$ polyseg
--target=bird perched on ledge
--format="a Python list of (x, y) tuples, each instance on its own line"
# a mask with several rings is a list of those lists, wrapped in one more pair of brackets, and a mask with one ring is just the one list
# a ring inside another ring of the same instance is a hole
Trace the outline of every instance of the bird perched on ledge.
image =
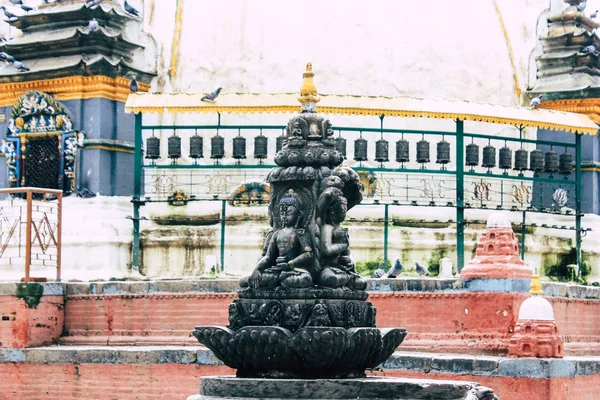
[(201, 98), (202, 101), (214, 102), (220, 93), (222, 89), (221, 86), (214, 91), (208, 94)]
[(539, 95), (531, 100), (530, 104), (530, 108), (533, 109), (537, 109), (537, 107), (541, 104), (543, 97), (543, 95)]
[(132, 77), (130, 83), (130, 92), (133, 93), (137, 93), (139, 89), (139, 87), (138, 83), (136, 79), (136, 75), (132, 75)]
[(587, 46), (583, 48), (580, 52), (582, 54), (590, 54), (594, 53), (597, 49), (597, 45), (593, 43), (593, 44)]
[(26, 72), (31, 70), (26, 66), (26, 65), (19, 61), (15, 60), (13, 62), (12, 60), (12, 65), (21, 72)]
[(419, 263), (420, 262), (415, 262), (415, 269), (418, 275), (423, 276), (429, 276), (429, 272), (427, 268)]
[(89, 33), (92, 33), (100, 30), (100, 27), (98, 21), (94, 18), (93, 18), (89, 21), (88, 25)]
[(0, 8), (2, 9), (6, 17), (10, 20), (14, 18), (17, 18), (17, 15), (14, 14), (8, 10), (7, 10), (5, 6), (1, 6)]
[(127, 0), (125, 0), (124, 3), (124, 7), (125, 11), (132, 15), (139, 17), (139, 11), (129, 4)]
[(93, 8), (99, 5), (104, 1), (102, 0), (87, 0), (85, 4), (86, 7), (89, 8)]
[(399, 259), (397, 259), (394, 265), (390, 270), (387, 277), (390, 278), (396, 278), (402, 273), (403, 267)]

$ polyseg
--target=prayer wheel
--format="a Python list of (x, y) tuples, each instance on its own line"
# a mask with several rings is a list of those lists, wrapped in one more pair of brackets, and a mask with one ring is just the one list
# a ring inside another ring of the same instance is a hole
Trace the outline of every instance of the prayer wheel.
[(211, 138), (211, 158), (216, 159), (220, 159), (224, 157), (224, 139), (221, 135), (220, 137), (218, 134)]
[(260, 135), (255, 137), (254, 144), (254, 158), (260, 159), (264, 159), (267, 158), (268, 152), (268, 139), (261, 133)]
[(559, 170), (559, 155), (556, 151), (552, 150), (550, 150), (545, 153), (545, 168), (546, 172), (552, 173), (560, 171)]
[(369, 158), (367, 158), (368, 143), (366, 139), (362, 138), (359, 138), (355, 140), (354, 145), (354, 160), (357, 161), (365, 161)]
[(281, 135), (276, 138), (276, 152), (279, 152), (283, 147), (285, 139), (285, 136), (283, 135)]
[(560, 155), (559, 165), (560, 173), (564, 175), (568, 175), (572, 173), (573, 165), (573, 156), (569, 153), (566, 151)]
[(499, 167), (504, 170), (509, 170), (512, 166), (512, 150), (507, 146), (503, 146), (499, 151)]
[(341, 137), (337, 137), (336, 139), (335, 137), (335, 149), (341, 154), (344, 159), (346, 158), (346, 139), (345, 139)]
[(536, 172), (540, 172), (544, 170), (544, 154), (541, 150), (537, 149), (534, 149), (530, 154), (530, 170)]
[(466, 163), (464, 163), (468, 166), (478, 166), (479, 162), (479, 147), (477, 144), (471, 143), (466, 146)]
[(168, 138), (168, 157), (172, 159), (177, 159), (181, 157), (181, 138), (174, 134)]
[(522, 171), (527, 170), (527, 167), (528, 153), (525, 149), (519, 149), (515, 151), (514, 168), (514, 170)]
[(430, 153), (429, 142), (423, 139), (418, 142), (417, 143), (417, 162), (420, 163), (426, 163), (430, 161)]
[(437, 158), (436, 162), (439, 164), (446, 164), (450, 162), (450, 146), (449, 142), (443, 140), (437, 143)]
[(386, 139), (381, 139), (376, 142), (376, 149), (375, 160), (378, 162), (385, 162), (389, 161), (389, 143)]
[(409, 150), (409, 143), (406, 139), (401, 139), (396, 142), (396, 161), (401, 163), (405, 163), (410, 161)]
[(190, 157), (195, 159), (198, 158), (203, 158), (203, 138), (197, 134), (191, 136), (189, 141), (190, 151)]
[(232, 155), (234, 159), (245, 159), (246, 157), (246, 140), (245, 138), (240, 136), (236, 136), (233, 140), (233, 153)]
[(486, 168), (494, 168), (496, 165), (496, 151), (495, 147), (491, 145), (488, 145), (483, 148), (483, 159), (482, 166)]
[(146, 154), (145, 158), (153, 160), (161, 158), (160, 157), (160, 141), (159, 137), (151, 136), (147, 138), (146, 143)]

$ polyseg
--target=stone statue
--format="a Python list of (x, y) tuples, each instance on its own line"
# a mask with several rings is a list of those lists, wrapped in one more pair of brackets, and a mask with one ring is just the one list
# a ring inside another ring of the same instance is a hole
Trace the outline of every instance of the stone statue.
[(262, 255), (252, 273), (240, 280), (239, 297), (229, 306), (229, 327), (197, 327), (193, 334), (231, 368), (236, 368), (238, 377), (336, 378), (365, 376), (365, 368), (374, 368), (390, 356), (406, 335), (406, 330), (398, 328), (383, 331), (375, 327), (376, 309), (367, 299), (366, 281), (357, 274), (350, 252), (350, 243), (347, 229), (342, 226), (347, 211), (362, 201), (362, 184), (357, 173), (350, 168), (341, 166), (344, 157), (336, 150), (331, 122), (324, 116), (316, 113), (316, 104), (319, 98), (312, 78), (313, 74), (310, 63), (304, 75), (304, 82), (300, 93), (301, 113), (291, 118), (288, 123), (284, 145), (275, 157), (276, 168), (272, 169), (266, 178), (270, 188), (269, 223), (272, 229), (266, 236)]
[(289, 288), (303, 288), (312, 286), (312, 279), (308, 270), (312, 267), (313, 257), (312, 244), (309, 236), (305, 229), (300, 228), (303, 213), (299, 198), (292, 189), (291, 190), (279, 200), (279, 209), (280, 217), (284, 224), (284, 227), (274, 232), (270, 239), (265, 254), (259, 261), (254, 271), (248, 278), (241, 281), (241, 287), (262, 288), (274, 288), (278, 286)]
[(354, 264), (350, 255), (348, 229), (340, 227), (340, 223), (344, 221), (346, 215), (348, 203), (339, 186), (343, 185), (340, 178), (331, 175), (324, 183), (338, 186), (327, 187), (322, 193), (317, 204), (319, 219), (321, 223), (320, 230), (320, 242), (321, 270), (318, 281), (320, 285), (328, 287), (345, 287), (355, 290), (364, 290), (367, 282), (354, 271)]

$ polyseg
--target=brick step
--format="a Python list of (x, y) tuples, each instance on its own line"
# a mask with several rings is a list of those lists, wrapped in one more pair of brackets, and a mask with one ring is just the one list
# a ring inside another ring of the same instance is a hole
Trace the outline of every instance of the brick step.
[[(52, 346), (26, 349), (0, 349), (0, 393), (7, 398), (22, 398), (52, 400), (56, 399), (73, 400), (80, 398), (115, 398), (126, 400), (139, 398), (162, 400), (183, 399), (198, 392), (198, 380), (201, 376), (218, 375), (230, 375), (235, 372), (224, 365), (206, 348), (199, 346)], [(566, 357), (562, 359), (537, 359), (408, 352), (397, 352), (372, 375), (399, 377), (469, 381), (492, 387), (502, 400), (521, 399), (544, 400), (558, 398), (594, 399), (600, 398), (600, 357)]]

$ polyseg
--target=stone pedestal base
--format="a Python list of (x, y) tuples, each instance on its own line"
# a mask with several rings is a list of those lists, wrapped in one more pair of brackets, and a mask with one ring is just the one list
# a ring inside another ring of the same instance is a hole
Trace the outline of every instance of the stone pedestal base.
[(446, 381), (372, 377), (356, 379), (324, 379), (304, 380), (282, 379), (254, 379), (223, 376), (221, 377), (202, 377), (200, 384), (200, 394), (188, 397), (188, 400), (233, 399), (245, 400), (260, 399), (303, 399), (307, 400), (326, 399), (359, 399), (363, 400), (378, 399), (427, 399), (444, 400), (477, 399), (493, 400), (497, 398), (491, 389), (483, 387), (476, 383), (453, 381)]

